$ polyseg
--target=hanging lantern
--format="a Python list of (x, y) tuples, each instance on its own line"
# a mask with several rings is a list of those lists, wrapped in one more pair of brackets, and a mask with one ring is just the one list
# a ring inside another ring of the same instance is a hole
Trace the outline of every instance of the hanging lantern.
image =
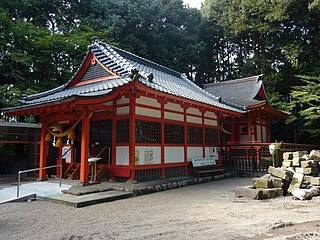
[(62, 138), (58, 138), (58, 139), (55, 144), (55, 147), (59, 148), (63, 147), (63, 142)]
[(51, 142), (53, 139), (52, 140), (52, 135), (49, 133), (48, 132), (45, 138), (46, 143), (47, 142)]
[(72, 130), (71, 131), (68, 135), (68, 139), (71, 140), (75, 140), (76, 139), (76, 135), (75, 134), (74, 129)]

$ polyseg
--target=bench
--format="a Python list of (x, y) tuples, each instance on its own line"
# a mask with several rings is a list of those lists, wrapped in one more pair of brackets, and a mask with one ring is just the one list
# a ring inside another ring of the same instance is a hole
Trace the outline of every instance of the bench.
[(214, 157), (206, 157), (204, 158), (192, 158), (193, 174), (195, 176), (201, 177), (204, 176), (212, 176), (217, 174), (221, 174), (225, 172), (225, 169), (221, 166), (216, 164), (216, 161)]

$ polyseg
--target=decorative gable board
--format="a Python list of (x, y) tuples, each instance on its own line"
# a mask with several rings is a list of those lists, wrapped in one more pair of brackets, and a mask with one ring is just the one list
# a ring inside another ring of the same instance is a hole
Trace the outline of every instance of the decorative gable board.
[(100, 64), (96, 63), (94, 65), (90, 65), (86, 72), (85, 73), (81, 78), (79, 81), (79, 82), (83, 82), (96, 79), (102, 78), (110, 76), (112, 76), (112, 74), (102, 67)]

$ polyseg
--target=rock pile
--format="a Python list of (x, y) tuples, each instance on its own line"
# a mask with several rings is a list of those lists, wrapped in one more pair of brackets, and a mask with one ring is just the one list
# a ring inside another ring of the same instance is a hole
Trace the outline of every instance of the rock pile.
[(314, 196), (320, 196), (320, 177), (319, 173), (320, 165), (320, 150), (312, 150), (308, 155), (306, 151), (287, 152), (283, 153), (283, 158), (282, 167), (278, 168), (272, 167), (270, 166), (267, 174), (260, 178), (254, 178), (252, 181), (252, 186), (242, 187), (237, 187), (235, 191), (237, 197), (246, 197), (254, 199), (263, 199), (276, 198), (274, 197), (290, 194), (301, 200), (310, 199)]

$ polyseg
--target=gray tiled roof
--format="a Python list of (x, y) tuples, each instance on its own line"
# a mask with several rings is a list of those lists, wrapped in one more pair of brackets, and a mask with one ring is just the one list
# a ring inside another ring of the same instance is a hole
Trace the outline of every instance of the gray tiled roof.
[(41, 128), (41, 125), (32, 123), (18, 122), (12, 122), (0, 121), (0, 127), (13, 127), (30, 128)]
[(212, 83), (204, 85), (205, 90), (215, 95), (221, 96), (224, 101), (231, 102), (245, 107), (254, 106), (266, 101), (268, 102), (268, 100), (263, 100), (255, 99), (261, 88), (264, 90), (263, 82), (260, 79), (261, 75), (257, 75), (259, 76), (255, 76), (238, 79), (225, 81), (216, 83)]
[[(44, 92), (24, 97), (22, 101), (25, 105), (29, 105), (33, 107), (42, 104), (49, 104), (52, 102), (62, 101), (70, 97), (85, 96), (97, 96), (109, 94), (113, 89), (128, 83), (133, 80), (129, 76), (133, 68), (139, 69), (140, 78), (139, 81), (148, 87), (168, 94), (203, 103), (220, 108), (237, 112), (246, 112), (244, 107), (233, 103), (229, 103), (218, 97), (219, 95), (212, 94), (199, 87), (187, 78), (185, 75), (145, 59), (128, 52), (99, 41), (97, 41), (90, 45), (90, 50), (103, 65), (119, 75), (119, 78), (110, 79), (78, 86), (67, 86), (72, 82), (73, 78), (67, 83), (57, 88)], [(155, 78), (150, 82), (147, 77), (151, 72)]]

